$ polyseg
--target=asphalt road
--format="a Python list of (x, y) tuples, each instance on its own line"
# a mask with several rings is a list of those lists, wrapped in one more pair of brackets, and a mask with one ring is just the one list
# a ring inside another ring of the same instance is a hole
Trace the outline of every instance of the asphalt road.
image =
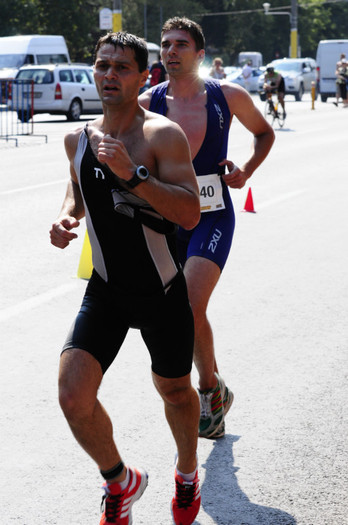
[[(199, 440), (199, 449), (202, 507), (195, 525), (347, 525), (348, 464), (347, 327), (348, 298), (347, 271), (347, 231), (348, 217), (347, 138), (348, 110), (317, 102), (313, 111), (308, 96), (301, 102), (287, 101), (288, 118), (283, 130), (276, 130), (276, 142), (270, 155), (243, 190), (233, 191), (237, 225), (230, 258), (208, 309), (214, 330), (217, 358), (222, 376), (235, 394), (235, 402), (226, 420), (226, 437), (218, 441)], [(69, 169), (63, 150), (63, 135), (77, 124), (45, 115), (35, 117), (34, 137), (21, 137), (18, 146), (0, 141), (1, 276), (0, 317), (1, 386), (0, 507), (1, 522), (19, 525), (92, 525), (98, 524), (102, 481), (94, 464), (75, 442), (57, 404), (56, 381), (60, 348), (79, 305), (87, 282), (75, 278), (85, 231), (82, 223), (79, 238), (64, 252), (50, 246), (48, 231), (61, 206)], [(126, 462), (146, 468), (149, 474), (149, 487), (134, 508), (134, 525), (168, 525), (171, 521), (169, 506), (173, 491), (174, 443), (164, 419), (162, 404), (151, 383), (149, 356), (137, 332), (131, 330), (119, 357), (104, 379), (99, 395), (113, 419), (117, 442)], [(251, 138), (237, 121), (233, 123), (228, 156), (238, 164), (248, 156)], [(252, 192), (256, 214), (242, 212), (249, 186)], [(47, 143), (38, 135), (47, 134)]]

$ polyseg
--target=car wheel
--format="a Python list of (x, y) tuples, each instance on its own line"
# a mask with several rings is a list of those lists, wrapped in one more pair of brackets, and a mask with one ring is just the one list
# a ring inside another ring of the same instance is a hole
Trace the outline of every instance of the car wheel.
[(299, 91), (295, 93), (295, 100), (297, 101), (301, 101), (302, 97), (304, 93), (304, 87), (302, 83), (301, 83), (299, 87)]
[(71, 103), (69, 110), (66, 115), (69, 122), (70, 121), (77, 121), (79, 120), (81, 115), (82, 109), (81, 103), (76, 99), (74, 99)]
[(321, 101), (323, 102), (327, 102), (327, 95), (321, 94)]

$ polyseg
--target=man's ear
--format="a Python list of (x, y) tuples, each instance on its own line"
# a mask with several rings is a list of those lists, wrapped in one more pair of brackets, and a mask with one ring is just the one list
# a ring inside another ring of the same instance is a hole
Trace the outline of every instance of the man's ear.
[(141, 86), (142, 88), (145, 84), (149, 74), (149, 70), (148, 68), (142, 72), (141, 75), (142, 76), (141, 81)]
[(198, 54), (198, 59), (199, 57), (200, 62), (204, 62), (203, 61), (205, 57), (205, 52), (202, 48), (202, 50), (200, 50)]

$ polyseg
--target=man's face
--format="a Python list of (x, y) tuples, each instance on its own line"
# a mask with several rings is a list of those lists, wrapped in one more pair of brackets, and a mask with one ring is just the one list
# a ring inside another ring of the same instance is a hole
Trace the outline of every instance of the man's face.
[(200, 64), (204, 58), (204, 50), (197, 51), (196, 48), (195, 42), (189, 33), (183, 30), (170, 30), (163, 34), (161, 44), (161, 56), (166, 69), (169, 75), (176, 76), (185, 73), (197, 73)]
[(127, 47), (123, 48), (109, 44), (104, 44), (98, 51), (94, 67), (94, 77), (98, 93), (103, 103), (112, 105), (121, 103), (133, 98), (137, 98), (140, 87), (144, 85), (148, 74), (147, 70), (141, 73), (139, 71), (138, 64), (135, 59), (134, 51)]

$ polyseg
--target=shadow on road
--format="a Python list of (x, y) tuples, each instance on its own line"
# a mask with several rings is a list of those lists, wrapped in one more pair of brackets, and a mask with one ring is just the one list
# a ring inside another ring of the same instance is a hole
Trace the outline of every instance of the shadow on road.
[[(202, 498), (202, 506), (204, 510), (214, 521), (217, 525), (296, 525), (296, 520), (289, 514), (279, 509), (253, 504), (239, 486), (236, 474), (239, 468), (234, 466), (233, 445), (239, 440), (239, 436), (226, 435), (224, 439), (215, 442), (214, 447), (205, 464), (200, 468), (206, 468), (206, 473), (205, 480), (201, 488)], [(198, 525), (200, 521), (194, 521)]]

